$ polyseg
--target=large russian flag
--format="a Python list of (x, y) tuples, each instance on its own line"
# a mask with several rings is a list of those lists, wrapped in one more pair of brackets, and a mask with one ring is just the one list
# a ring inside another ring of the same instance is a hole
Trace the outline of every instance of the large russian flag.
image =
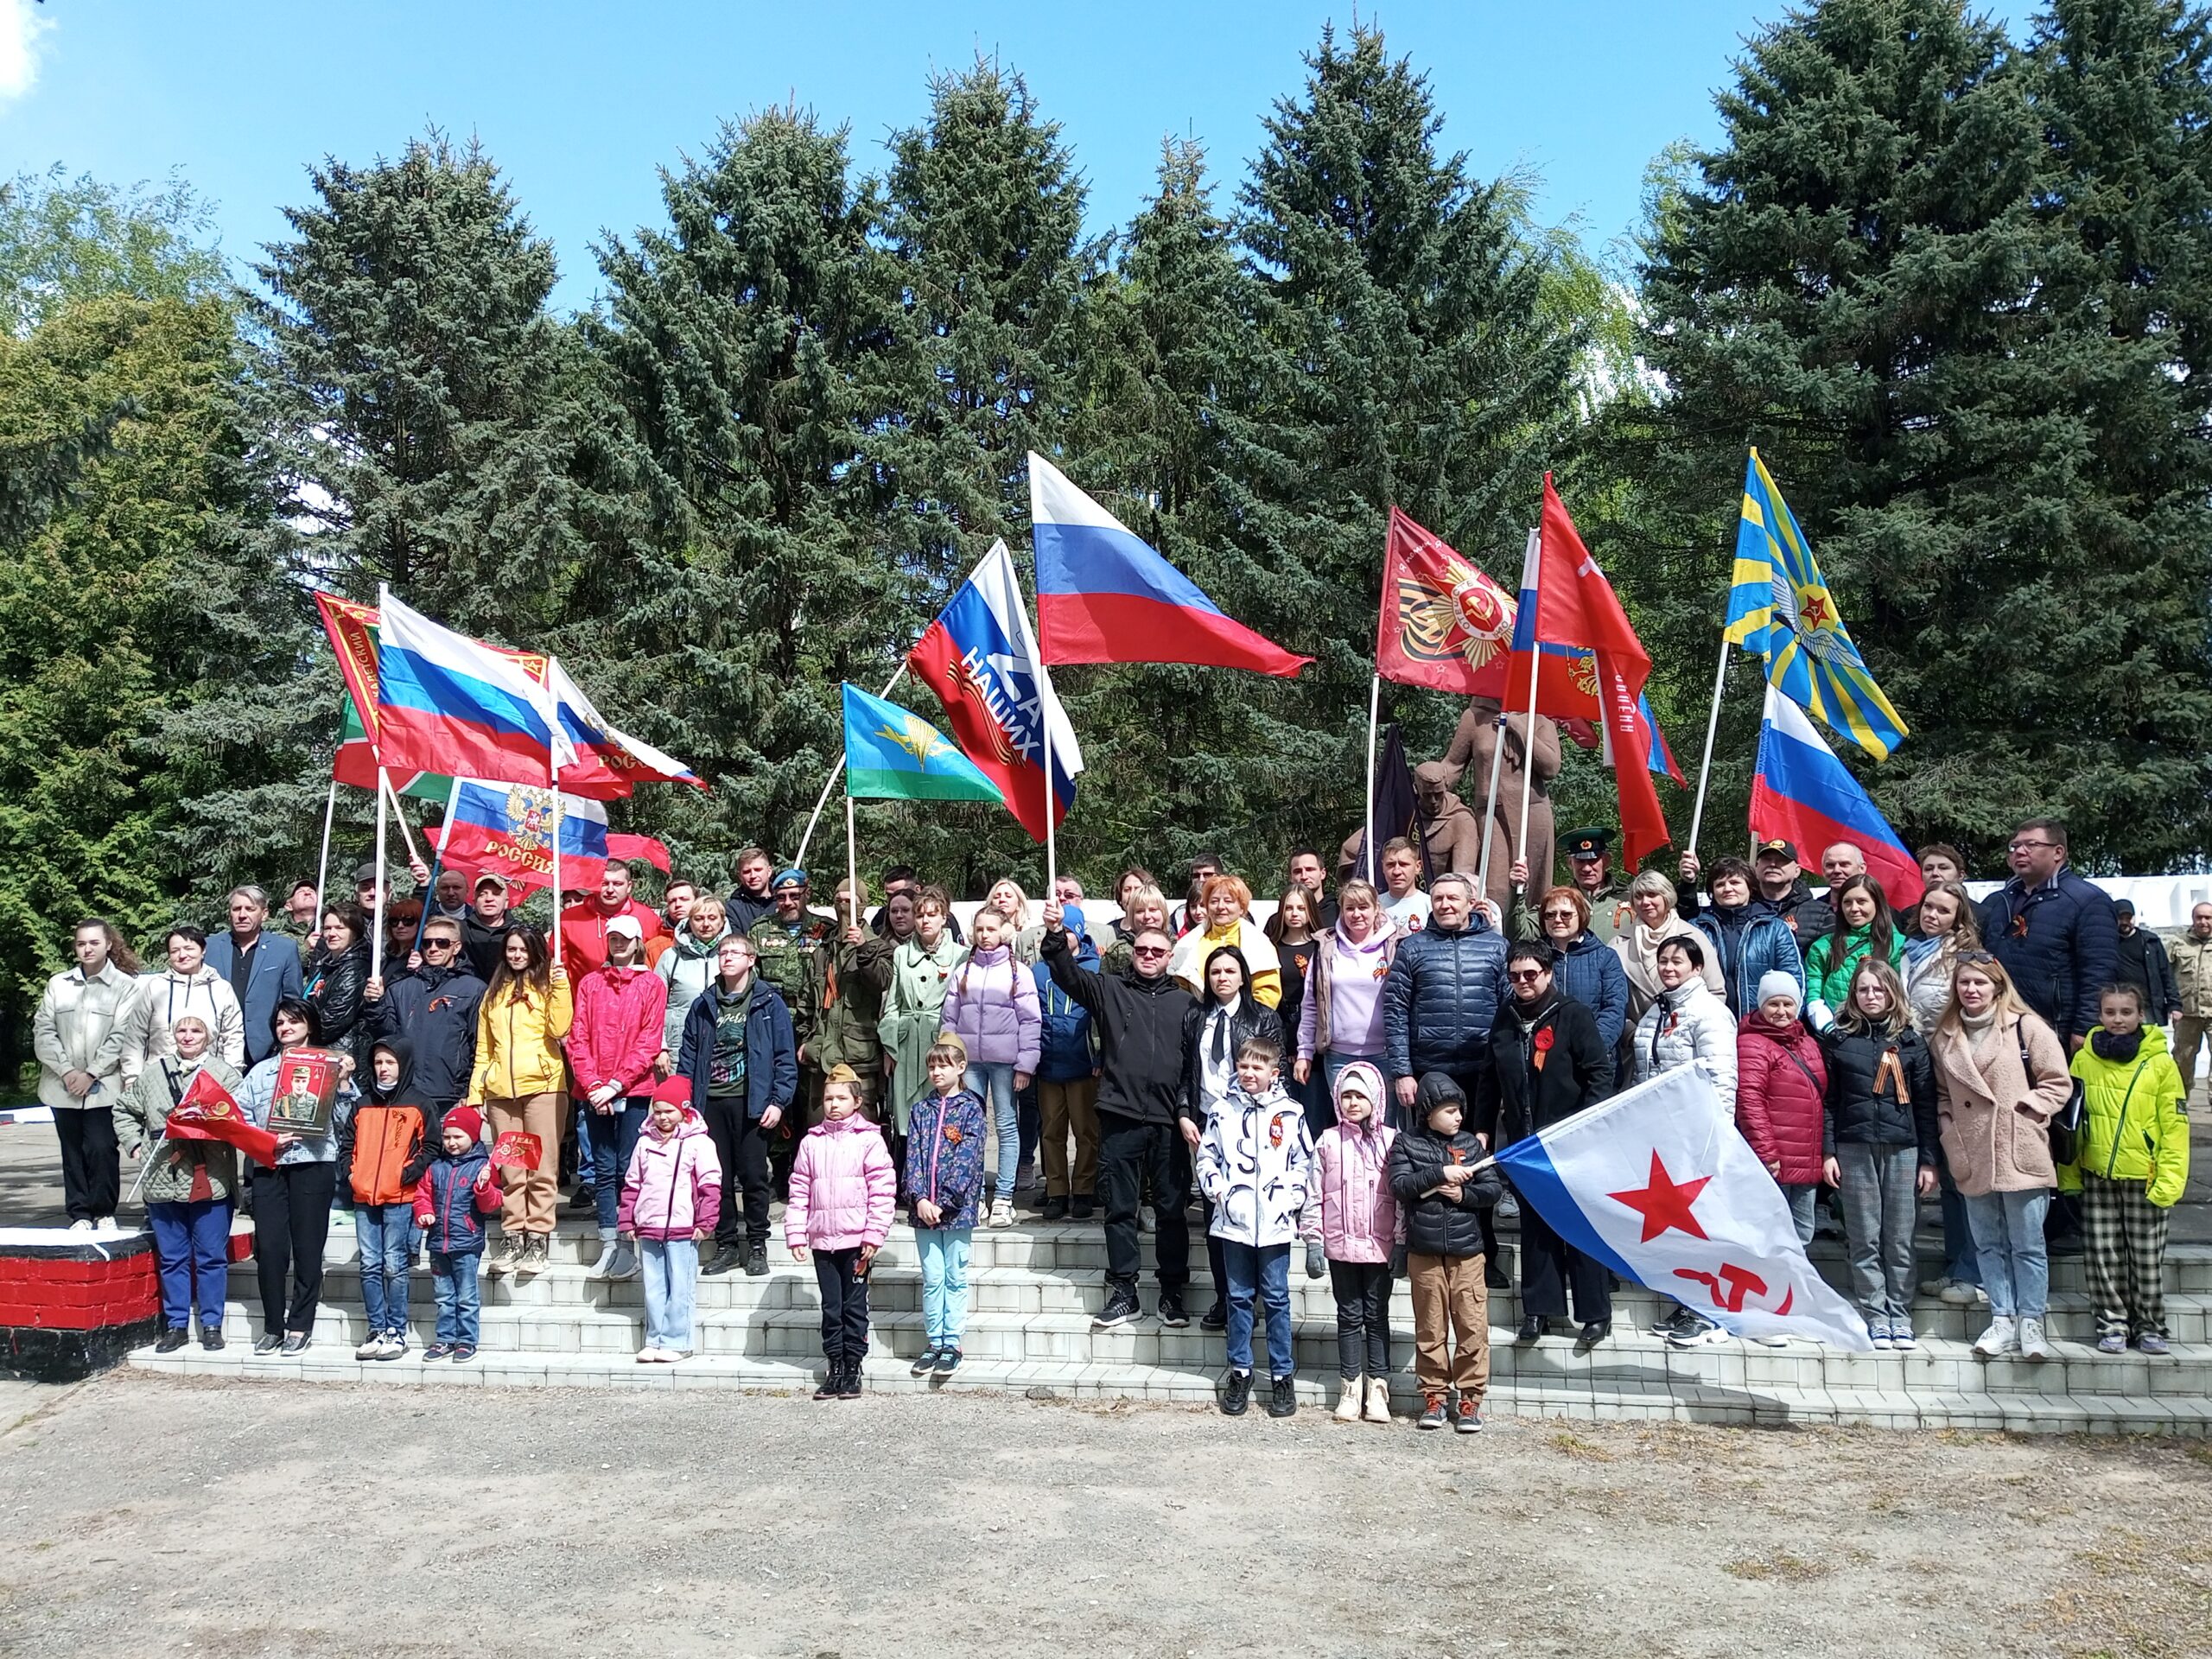
[(1293, 677), (1313, 658), (1293, 654), (1228, 617), (1195, 585), (1047, 461), (1033, 452), (1029, 455), (1039, 626), (1044, 663), (1150, 663), (1223, 666)]
[(435, 623), (386, 593), (380, 596), (376, 739), (379, 763), (388, 770), (430, 772), (506, 783), (548, 785), (557, 767), (574, 764), (574, 747), (553, 722), (548, 696), (522, 664)]
[(1892, 910), (1901, 912), (1917, 904), (1925, 885), (1915, 859), (1853, 774), (1840, 762), (1797, 703), (1770, 684), (1766, 688), (1760, 744), (1750, 805), (1750, 827), (1756, 840), (1784, 837), (1808, 854), (1844, 841), (1861, 848), (1869, 874), (1879, 882)]
[(1004, 543), (998, 541), (907, 655), (908, 669), (940, 699), (952, 740), (1000, 791), (1008, 809), (1039, 843), (1047, 838), (1045, 735), (1048, 721), (1051, 728), (1052, 823), (1057, 824), (1073, 805), (1083, 757), (1032, 636), (1017, 575)]

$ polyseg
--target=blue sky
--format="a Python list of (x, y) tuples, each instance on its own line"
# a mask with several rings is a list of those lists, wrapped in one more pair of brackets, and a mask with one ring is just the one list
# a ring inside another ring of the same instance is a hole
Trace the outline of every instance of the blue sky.
[[(326, 154), (364, 162), (435, 123), (457, 137), (476, 135), (505, 170), (533, 223), (560, 250), (563, 306), (588, 304), (595, 287), (592, 240), (659, 219), (657, 168), (702, 150), (722, 120), (791, 99), (851, 128), (859, 166), (880, 168), (886, 135), (925, 116), (928, 73), (994, 53), (1024, 73), (1044, 112), (1059, 120), (1089, 183), (1092, 230), (1126, 221), (1149, 188), (1162, 135), (1192, 133), (1207, 143), (1224, 200), (1262, 139), (1260, 119), (1274, 99), (1301, 86), (1301, 58), (1330, 19), (1349, 25), (1351, 4), (1297, 0), (1266, 3), (970, 4), (534, 3), (183, 4), (167, 0), (0, 0), (0, 175), (60, 163), (118, 182), (160, 178), (175, 168), (216, 205), (223, 249), (239, 261), (284, 229), (278, 208), (305, 198), (304, 166)], [(1634, 226), (1644, 164), (1671, 139), (1713, 135), (1712, 99), (1744, 36), (1781, 12), (1781, 0), (1595, 0), (1537, 6), (1520, 0), (1402, 1), (1359, 10), (1432, 78), (1449, 145), (1465, 149), (1481, 175), (1527, 168), (1540, 176), (1537, 210), (1547, 224), (1571, 219), (1599, 251)]]

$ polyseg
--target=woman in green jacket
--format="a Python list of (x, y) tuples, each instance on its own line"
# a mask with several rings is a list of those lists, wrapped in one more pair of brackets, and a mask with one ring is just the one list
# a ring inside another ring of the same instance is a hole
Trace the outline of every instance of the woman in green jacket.
[(155, 1244), (165, 1323), (156, 1351), (170, 1352), (185, 1346), (197, 1302), (202, 1346), (212, 1351), (225, 1346), (222, 1327), (227, 1293), (231, 1223), (238, 1181), (238, 1154), (229, 1144), (214, 1141), (166, 1139), (167, 1121), (202, 1071), (234, 1099), (243, 1085), (240, 1072), (210, 1050), (214, 1037), (206, 1019), (186, 1014), (173, 1024), (174, 1052), (150, 1059), (111, 1109), (120, 1155), (129, 1160), (146, 1160), (143, 1192)]
[(906, 1136), (912, 1105), (930, 1089), (925, 1057), (937, 1039), (947, 981), (966, 951), (950, 931), (950, 900), (943, 887), (925, 887), (916, 898), (913, 936), (893, 952), (889, 988), (884, 995), (877, 1030), (882, 1046), (895, 1135)]
[(1815, 1033), (1823, 1032), (1834, 1021), (1835, 1011), (1848, 1006), (1853, 979), (1859, 963), (1874, 954), (1902, 972), (1905, 941), (1895, 926), (1884, 890), (1874, 879), (1863, 874), (1848, 878), (1830, 891), (1829, 900), (1837, 918), (1833, 931), (1816, 938), (1807, 950), (1804, 965), (1807, 986), (1806, 1016)]
[(2097, 1308), (2100, 1352), (2122, 1354), (2132, 1337), (2140, 1351), (2158, 1356), (2168, 1352), (2168, 1335), (2163, 1317), (2162, 1273), (2171, 1210), (2188, 1185), (2189, 1126), (2183, 1110), (2187, 1087), (2158, 1027), (2145, 1025), (2144, 992), (2130, 984), (2106, 986), (2101, 994), (2100, 1022), (2071, 1061), (2071, 1071), (2083, 1090), (2084, 1122), (2075, 1163), (2058, 1168), (2060, 1188), (2082, 1192), (2086, 1264)]

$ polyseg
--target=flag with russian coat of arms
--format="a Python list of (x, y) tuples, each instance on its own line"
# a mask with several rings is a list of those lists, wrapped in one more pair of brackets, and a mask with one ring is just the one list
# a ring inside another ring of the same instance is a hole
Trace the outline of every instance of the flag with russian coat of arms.
[(1871, 1351), (1873, 1344), (1862, 1319), (1809, 1263), (1782, 1192), (1742, 1135), (1704, 1072), (1687, 1067), (1670, 1071), (1505, 1147), (1497, 1156), (1516, 1191), (1567, 1242), (1623, 1277), (1671, 1297), (1738, 1337), (1796, 1336), (1847, 1350)]

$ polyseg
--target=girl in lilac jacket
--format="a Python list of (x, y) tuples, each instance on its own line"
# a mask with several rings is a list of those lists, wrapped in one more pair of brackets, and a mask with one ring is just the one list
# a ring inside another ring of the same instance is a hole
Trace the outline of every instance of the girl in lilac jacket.
[[(1361, 1059), (1346, 1065), (1337, 1076), (1334, 1096), (1338, 1122), (1323, 1134), (1315, 1147), (1316, 1173), (1306, 1215), (1306, 1236), (1319, 1238), (1338, 1313), (1341, 1396), (1335, 1415), (1338, 1421), (1389, 1423), (1389, 1306), (1393, 1285), (1391, 1265), (1398, 1231), (1397, 1207), (1386, 1173), (1394, 1131), (1382, 1122), (1382, 1080), (1377, 1067)], [(1315, 1270), (1309, 1243), (1309, 1273)]]
[(823, 1088), (823, 1121), (802, 1138), (791, 1172), (785, 1223), (785, 1242), (796, 1261), (813, 1260), (821, 1295), (822, 1323), (828, 1374), (815, 1398), (858, 1398), (861, 1364), (867, 1351), (868, 1316), (867, 1274), (893, 1220), (896, 1188), (895, 1168), (879, 1128), (861, 1112), (860, 1079), (850, 1067), (840, 1065), (828, 1070)]
[(998, 1228), (1013, 1224), (1012, 1196), (1020, 1154), (1020, 1128), (1015, 1095), (1028, 1085), (1039, 1062), (1042, 1026), (1036, 980), (1005, 941), (1011, 923), (1002, 913), (988, 906), (978, 911), (971, 924), (974, 944), (968, 957), (949, 978), (940, 1020), (941, 1031), (960, 1037), (969, 1055), (966, 1086), (989, 1104), (996, 1133), (998, 1160), (988, 1225)]

